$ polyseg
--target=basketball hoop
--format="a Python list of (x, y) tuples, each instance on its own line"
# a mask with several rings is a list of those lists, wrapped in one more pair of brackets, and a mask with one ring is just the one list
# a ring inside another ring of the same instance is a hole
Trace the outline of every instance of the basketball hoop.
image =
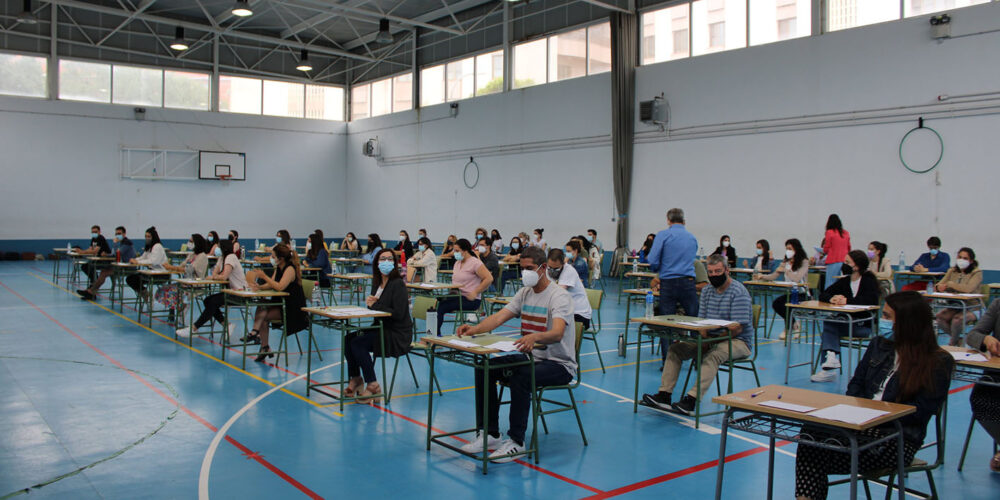
[(227, 182), (231, 179), (232, 176), (231, 175), (221, 174), (222, 175), (218, 175), (218, 179), (222, 181)]

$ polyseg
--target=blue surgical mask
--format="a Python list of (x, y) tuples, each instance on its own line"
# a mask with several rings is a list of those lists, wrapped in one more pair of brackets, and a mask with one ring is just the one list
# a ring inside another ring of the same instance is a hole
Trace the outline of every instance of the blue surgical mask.
[(477, 234), (476, 237), (477, 241), (478, 240), (483, 238), (483, 235), (479, 234)]
[(213, 242), (215, 241), (215, 237), (212, 235), (208, 235), (208, 240), (209, 242)]
[(894, 326), (894, 322), (885, 318), (879, 318), (879, 329), (880, 335), (888, 337), (892, 335)]
[(92, 239), (94, 239), (98, 238), (99, 234), (100, 233), (94, 232), (92, 232), (91, 235)]
[(275, 240), (276, 245), (277, 243), (281, 243), (281, 239), (280, 237), (276, 237)]
[(756, 248), (756, 253), (758, 256), (762, 256), (763, 254), (763, 250), (759, 248), (757, 250)]
[(464, 259), (464, 253), (463, 255), (460, 251), (456, 251), (454, 254), (454, 256), (455, 260), (460, 262), (461, 261)]
[(269, 261), (272, 267), (276, 267), (277, 265), (277, 261), (275, 257), (271, 256), (269, 259)]
[(520, 246), (520, 244), (516, 242), (515, 242), (511, 244), (511, 248), (515, 250), (517, 250)]
[(938, 249), (930, 249), (929, 252), (932, 256), (934, 256), (938, 255), (939, 251)]
[(215, 256), (219, 258), (223, 257), (222, 256), (222, 252), (221, 248), (215, 248), (214, 253)]
[(114, 239), (116, 242), (120, 242), (122, 239), (122, 235), (115, 234)]
[(421, 244), (422, 245), (418, 245), (418, 247), (419, 251), (423, 252), (426, 251), (427, 247), (425, 245)]
[(588, 240), (592, 242), (594, 241), (594, 236), (590, 235), (588, 235)]
[(383, 275), (387, 275), (392, 272), (394, 267), (394, 263), (390, 261), (380, 261), (378, 264), (378, 269)]

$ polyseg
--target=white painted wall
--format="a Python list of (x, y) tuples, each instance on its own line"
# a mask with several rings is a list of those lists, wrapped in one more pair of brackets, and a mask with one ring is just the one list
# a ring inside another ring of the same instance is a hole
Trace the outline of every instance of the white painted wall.
[[(243, 237), (272, 237), (278, 228), (286, 227), (299, 242), (318, 226), (331, 236), (343, 231), (345, 123), (147, 108), (146, 121), (135, 121), (132, 107), (0, 97), (0, 148), (3, 152), (3, 180), (0, 184), (0, 239), (88, 238), (90, 224), (100, 224), (107, 235), (118, 225), (126, 225), (133, 237), (141, 239), (144, 228), (155, 224), (163, 238), (186, 238), (191, 232), (224, 231), (236, 227)], [(120, 146), (243, 152), (247, 153), (247, 178), (246, 182), (121, 180), (119, 176), (119, 150)]]

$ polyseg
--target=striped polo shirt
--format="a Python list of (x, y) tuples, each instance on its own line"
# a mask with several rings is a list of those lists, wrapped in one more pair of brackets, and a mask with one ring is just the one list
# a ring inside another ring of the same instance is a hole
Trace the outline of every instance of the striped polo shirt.
[(704, 288), (701, 293), (699, 308), (699, 317), (707, 319), (716, 319), (737, 322), (742, 325), (742, 331), (735, 338), (743, 341), (752, 350), (754, 329), (752, 322), (752, 299), (745, 287), (738, 281), (730, 279), (729, 284), (723, 293), (718, 293), (716, 289), (710, 285)]
[(572, 299), (569, 293), (551, 280), (548, 286), (540, 293), (535, 293), (532, 288), (522, 287), (504, 308), (521, 318), (521, 335), (549, 331), (555, 318), (564, 319), (566, 326), (561, 341), (554, 344), (548, 344), (546, 350), (536, 350), (532, 353), (536, 359), (545, 359), (557, 362), (566, 368), (571, 375), (575, 377), (577, 368), (575, 356), (575, 329)]

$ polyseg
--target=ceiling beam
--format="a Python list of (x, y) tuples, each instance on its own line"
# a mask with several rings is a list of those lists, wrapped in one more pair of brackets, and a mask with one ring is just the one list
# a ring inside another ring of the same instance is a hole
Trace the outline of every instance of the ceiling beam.
[(332, 4), (325, 0), (281, 0), (285, 4), (305, 8), (319, 9), (321, 13), (327, 11), (360, 20), (377, 23), (379, 19), (385, 18), (395, 23), (412, 27), (420, 27), (432, 30), (445, 32), (456, 35), (463, 35), (464, 31), (428, 23), (420, 19), (410, 19), (351, 6), (342, 4)]
[[(299, 50), (308, 50), (315, 53), (352, 58), (368, 62), (374, 62), (375, 58), (343, 50), (316, 45), (309, 45), (302, 43), (269, 36), (235, 30), (229, 30), (208, 25), (175, 19), (144, 13), (140, 13), (135, 16), (136, 19), (204, 32), (208, 32), (229, 37), (246, 39), (268, 44), (283, 46)], [(127, 18), (133, 15), (134, 11), (126, 10), (87, 3), (77, 0), (47, 0), (51, 3), (68, 8), (84, 10), (115, 16)]]
[(627, 9), (623, 8), (598, 0), (580, 0), (580, 1), (599, 7), (609, 10), (614, 11), (625, 13), (632, 13)]
[[(450, 10), (457, 13), (482, 5), (493, 2), (494, 0), (463, 0), (449, 5)], [(443, 7), (417, 17), (413, 19), (422, 23), (427, 23), (449, 16), (449, 11)], [(373, 41), (377, 35), (377, 31), (364, 36), (360, 39), (344, 44), (344, 49), (351, 50), (357, 48), (365, 43), (369, 43)], [(390, 30), (393, 34), (407, 32), (408, 30), (401, 27), (393, 29), (391, 26)], [(464, 34), (464, 32), (459, 32), (459, 34)]]

